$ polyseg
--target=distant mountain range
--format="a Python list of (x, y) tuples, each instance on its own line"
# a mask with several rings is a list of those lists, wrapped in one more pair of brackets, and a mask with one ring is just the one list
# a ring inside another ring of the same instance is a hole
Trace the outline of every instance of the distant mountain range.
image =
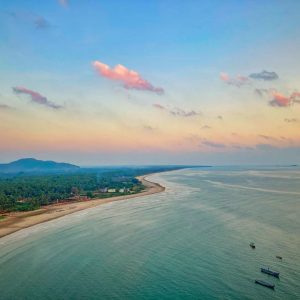
[(0, 173), (8, 174), (23, 173), (56, 173), (73, 172), (81, 168), (78, 166), (66, 163), (59, 163), (52, 161), (45, 161), (39, 160), (32, 158), (25, 158), (5, 164), (0, 164)]

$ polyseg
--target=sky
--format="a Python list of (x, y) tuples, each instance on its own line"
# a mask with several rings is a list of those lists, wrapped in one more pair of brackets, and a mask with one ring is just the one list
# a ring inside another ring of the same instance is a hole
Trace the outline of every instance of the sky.
[(150, 1), (132, 0), (49, 0), (45, 1), (31, 0), (0, 0), (0, 162), (6, 162), (25, 157), (69, 162), (82, 165), (157, 164), (195, 164), (199, 165), (300, 164), (300, 2), (287, 0), (259, 1), (212, 0), (200, 1), (154, 0)]

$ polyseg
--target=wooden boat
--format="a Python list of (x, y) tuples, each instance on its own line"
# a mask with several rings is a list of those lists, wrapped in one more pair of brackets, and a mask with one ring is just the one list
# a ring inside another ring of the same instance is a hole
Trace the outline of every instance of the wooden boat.
[(268, 268), (269, 269), (263, 268), (261, 268), (261, 272), (275, 277), (279, 278), (279, 274), (281, 273), (273, 271)]
[(272, 289), (276, 288), (275, 287), (275, 285), (264, 281), (262, 280), (255, 280), (255, 283), (266, 287)]

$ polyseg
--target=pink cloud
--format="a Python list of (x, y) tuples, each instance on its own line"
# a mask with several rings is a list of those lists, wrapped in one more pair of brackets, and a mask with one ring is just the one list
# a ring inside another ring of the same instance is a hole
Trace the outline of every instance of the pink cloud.
[(237, 79), (238, 81), (243, 82), (248, 82), (249, 80), (249, 78), (245, 76), (239, 75), (238, 74)]
[(300, 103), (300, 92), (295, 92), (291, 95), (290, 99), (291, 98), (294, 103)]
[(276, 92), (277, 93), (273, 93), (273, 100), (270, 101), (270, 104), (271, 106), (286, 107), (291, 105), (291, 101), (290, 97), (287, 97), (280, 93)]
[(149, 82), (142, 78), (138, 72), (131, 70), (127, 69), (124, 65), (117, 65), (112, 69), (107, 65), (99, 61), (94, 61), (92, 64), (98, 74), (108, 79), (121, 82), (123, 83), (124, 88), (128, 89), (132, 89), (143, 90), (154, 92), (158, 94), (163, 94), (164, 90), (159, 87), (155, 87)]
[(239, 87), (241, 86), (249, 83), (249, 78), (245, 76), (241, 76), (241, 75), (236, 76), (236, 78), (231, 78), (227, 73), (221, 72), (220, 75), (220, 79), (224, 82), (230, 85), (233, 85)]
[(29, 89), (22, 87), (13, 87), (13, 91), (17, 94), (25, 94), (30, 96), (31, 97), (31, 101), (41, 105), (44, 105), (50, 107), (54, 109), (58, 109), (62, 108), (62, 106), (54, 104), (55, 103), (51, 102), (44, 96), (39, 93)]
[(268, 103), (272, 106), (282, 107), (286, 107), (290, 106), (295, 103), (300, 103), (300, 92), (295, 92), (290, 95), (291, 96), (286, 96), (278, 92), (272, 93), (273, 99)]
[(230, 79), (229, 75), (227, 73), (221, 72), (220, 75), (220, 79), (223, 81), (228, 82)]

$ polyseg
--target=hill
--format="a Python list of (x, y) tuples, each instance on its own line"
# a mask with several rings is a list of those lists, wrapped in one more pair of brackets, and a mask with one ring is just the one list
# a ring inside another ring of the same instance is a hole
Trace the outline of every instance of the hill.
[(39, 160), (32, 158), (25, 158), (5, 164), (0, 164), (0, 173), (5, 174), (28, 173), (54, 173), (71, 172), (81, 169), (78, 166), (66, 163), (59, 163), (52, 161), (45, 161)]

